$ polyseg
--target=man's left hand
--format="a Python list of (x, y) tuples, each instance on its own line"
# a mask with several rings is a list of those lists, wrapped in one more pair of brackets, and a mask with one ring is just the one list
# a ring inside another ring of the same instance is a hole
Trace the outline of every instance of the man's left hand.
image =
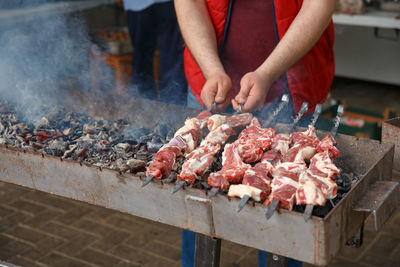
[(269, 90), (273, 82), (270, 78), (265, 75), (261, 75), (261, 73), (257, 71), (246, 73), (242, 78), (240, 84), (240, 90), (238, 94), (232, 101), (233, 107), (236, 111), (241, 103), (243, 106), (242, 111), (254, 111), (260, 109), (264, 104)]

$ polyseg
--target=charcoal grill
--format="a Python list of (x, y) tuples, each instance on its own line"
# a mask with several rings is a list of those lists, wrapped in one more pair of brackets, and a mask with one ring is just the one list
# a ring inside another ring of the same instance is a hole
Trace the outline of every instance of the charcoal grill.
[[(205, 191), (192, 188), (187, 188), (172, 195), (173, 184), (153, 182), (144, 188), (140, 187), (144, 177), (88, 165), (47, 155), (42, 155), (0, 145), (0, 180), (11, 183), (109, 208), (199, 233), (196, 245), (202, 249), (196, 249), (196, 263), (203, 266), (218, 265), (220, 244), (218, 240), (223, 239), (270, 252), (279, 255), (318, 265), (326, 265), (338, 252), (348, 239), (356, 233), (371, 212), (374, 216), (376, 230), (380, 228), (399, 203), (399, 183), (390, 182), (393, 162), (394, 145), (367, 139), (360, 139), (350, 136), (340, 135), (336, 138), (341, 155), (338, 159), (338, 166), (354, 173), (360, 178), (356, 184), (324, 218), (314, 216), (306, 223), (301, 212), (282, 210), (268, 221), (265, 218), (266, 207), (258, 203), (248, 204), (240, 214), (236, 213), (236, 208), (240, 200), (219, 195), (209, 200)], [(185, 110), (187, 116), (192, 115), (197, 111)], [(154, 114), (166, 114), (159, 111), (153, 105)], [(283, 257), (273, 257), (278, 264)], [(170, 113), (177, 110), (175, 106), (171, 106)], [(324, 132), (318, 132), (319, 136), (324, 136)], [(161, 105), (165, 111), (168, 106)]]

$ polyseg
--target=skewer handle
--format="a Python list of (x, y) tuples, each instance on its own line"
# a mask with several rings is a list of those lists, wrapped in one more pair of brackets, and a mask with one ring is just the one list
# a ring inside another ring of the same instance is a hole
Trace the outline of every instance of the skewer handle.
[(212, 105), (208, 110), (210, 112), (214, 110), (217, 105), (218, 104), (214, 101)]
[(320, 114), (321, 114), (322, 108), (322, 104), (317, 104), (315, 108), (315, 110), (312, 118), (311, 125), (314, 126), (315, 126), (316, 122), (317, 121)]
[(289, 133), (292, 132), (293, 129), (305, 113), (307, 112), (308, 108), (309, 107), (307, 102), (303, 102), (301, 107), (297, 115), (292, 123), (292, 124), (289, 128)]
[(269, 118), (265, 123), (266, 126), (269, 126), (271, 123), (283, 108), (289, 101), (289, 95), (287, 94), (283, 94), (281, 100), (283, 102), (279, 103), (278, 107), (274, 110)]
[(339, 105), (338, 108), (336, 118), (335, 116), (334, 126), (331, 131), (331, 135), (334, 136), (336, 136), (337, 132), (340, 122), (340, 120), (344, 112), (344, 107), (343, 105)]

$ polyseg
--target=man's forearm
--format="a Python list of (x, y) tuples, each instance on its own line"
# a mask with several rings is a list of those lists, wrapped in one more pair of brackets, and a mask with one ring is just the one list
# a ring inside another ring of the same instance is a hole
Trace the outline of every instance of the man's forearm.
[(267, 75), (274, 80), (278, 79), (285, 72), (294, 64), (300, 60), (303, 56), (307, 54), (319, 39), (329, 23), (335, 7), (336, 0), (304, 0), (300, 11), (294, 20), (286, 33), (280, 41), (274, 50), (266, 60), (258, 69), (263, 75)]
[(216, 35), (208, 12), (205, 0), (174, 0), (176, 12), (180, 28), (185, 42), (195, 59), (203, 73), (206, 79), (215, 73), (224, 71), (223, 67), (218, 55), (218, 51)]

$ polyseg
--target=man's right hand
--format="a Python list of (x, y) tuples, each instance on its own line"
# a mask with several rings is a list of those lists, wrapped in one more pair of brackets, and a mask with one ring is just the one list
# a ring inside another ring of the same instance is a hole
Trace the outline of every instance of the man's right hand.
[(201, 98), (204, 104), (205, 104), (209, 110), (215, 101), (218, 104), (214, 110), (220, 112), (224, 111), (230, 103), (230, 99), (227, 93), (231, 90), (232, 84), (230, 77), (224, 72), (220, 72), (215, 74), (210, 75), (202, 89), (201, 94)]

